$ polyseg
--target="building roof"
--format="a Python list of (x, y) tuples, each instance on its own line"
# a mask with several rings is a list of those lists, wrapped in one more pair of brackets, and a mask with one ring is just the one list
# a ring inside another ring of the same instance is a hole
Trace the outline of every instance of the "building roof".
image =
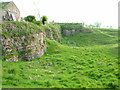
[(15, 4), (14, 5), (18, 10), (20, 12), (18, 8), (14, 2), (13, 1), (10, 1), (6, 2), (2, 2), (5, 3), (5, 7), (6, 6), (11, 3)]
[(10, 1), (8, 2), (4, 2), (5, 4), (5, 6), (14, 1)]

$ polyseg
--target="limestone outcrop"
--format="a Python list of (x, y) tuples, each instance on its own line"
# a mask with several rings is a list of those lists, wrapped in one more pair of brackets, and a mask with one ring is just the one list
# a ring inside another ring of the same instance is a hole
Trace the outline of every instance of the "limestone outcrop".
[(48, 25), (45, 30), (46, 36), (48, 38), (51, 40), (53, 40), (60, 41), (62, 37), (61, 33), (61, 29), (59, 25)]
[[(46, 50), (46, 43), (45, 39), (46, 37), (46, 33), (43, 31), (35, 31), (31, 33), (26, 33), (28, 32), (24, 33), (26, 32), (20, 34), (20, 32), (21, 32), (23, 32), (22, 30), (24, 30), (23, 28), (18, 28), (16, 29), (16, 33), (15, 35), (17, 36), (13, 36), (14, 31), (13, 29), (13, 32), (11, 28), (7, 28), (6, 27), (8, 27), (11, 25), (9, 24), (8, 23), (5, 28), (4, 28), (2, 29), (5, 30), (5, 29), (6, 28), (7, 31), (3, 31), (2, 38), (1, 36), (2, 52), (2, 59), (8, 61), (14, 61), (31, 60), (35, 58), (41, 57), (43, 54), (44, 56), (44, 54)], [(28, 27), (27, 29), (29, 29), (29, 27), (27, 26), (30, 26), (26, 24), (22, 26), (23, 27), (25, 27), (25, 25)], [(21, 31), (19, 32), (18, 32), (20, 29)], [(15, 24), (14, 27), (16, 26), (17, 27)], [(11, 24), (12, 25), (13, 27), (13, 24)], [(38, 29), (40, 28), (35, 28)], [(32, 25), (31, 23), (30, 25)], [(17, 34), (19, 35), (16, 35)], [(22, 34), (24, 35), (21, 35)]]
[[(69, 36), (80, 32), (87, 33), (92, 32), (92, 30), (83, 28), (82, 26), (78, 24), (68, 25), (67, 26), (65, 25), (59, 26), (61, 25), (53, 25), (49, 24), (41, 27), (32, 23), (24, 22), (12, 22), (8, 21), (10, 22), (4, 22), (2, 25), (2, 29), (0, 29), (1, 32), (2, 30), (1, 38), (0, 42), (2, 47), (2, 59), (6, 61), (23, 61), (23, 60), (27, 61), (32, 60), (36, 58), (43, 56), (46, 51), (46, 40), (44, 39), (48, 38), (52, 40), (60, 41), (62, 37), (62, 35), (65, 36)], [(62, 31), (61, 29), (62, 27)]]
[[(40, 32), (39, 33), (35, 33), (33, 34), (20, 37), (16, 37), (12, 38), (8, 36), (4, 35), (2, 35), (1, 43), (3, 47), (2, 48), (3, 53), (2, 51), (2, 54), (4, 55), (2, 55), (5, 60), (8, 61), (12, 61), (27, 60), (32, 60), (32, 59), (40, 57), (45, 53), (46, 49), (45, 34), (46, 33)], [(35, 40), (30, 39), (31, 37)]]
[(65, 29), (63, 30), (62, 31), (62, 35), (65, 36), (70, 36), (81, 32), (82, 33), (89, 33), (93, 31), (89, 29), (82, 29), (78, 30), (72, 29), (73, 30)]

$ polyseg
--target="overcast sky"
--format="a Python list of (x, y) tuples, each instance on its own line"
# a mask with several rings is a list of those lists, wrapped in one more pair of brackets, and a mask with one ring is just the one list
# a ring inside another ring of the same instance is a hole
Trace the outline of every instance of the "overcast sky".
[[(102, 23), (102, 27), (111, 26), (114, 28), (117, 28), (118, 26), (118, 1), (120, 0), (11, 0), (14, 1), (17, 6), (20, 10), (22, 18), (28, 15), (35, 15), (37, 18), (38, 20), (38, 10), (40, 14), (40, 16), (44, 15), (48, 16), (49, 20), (50, 21), (54, 20), (56, 22), (84, 22), (88, 24), (94, 24), (94, 22), (98, 22)], [(11, 1), (9, 0), (0, 0), (3, 1)]]

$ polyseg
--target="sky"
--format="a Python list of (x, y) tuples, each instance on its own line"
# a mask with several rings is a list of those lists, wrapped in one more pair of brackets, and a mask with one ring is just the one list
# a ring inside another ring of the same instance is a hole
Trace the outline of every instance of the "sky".
[(83, 22), (89, 25), (90, 24), (95, 24), (93, 23), (97, 22), (101, 23), (102, 26), (100, 27), (106, 28), (108, 26), (112, 26), (114, 28), (118, 28), (118, 4), (119, 0), (0, 0), (1, 1), (14, 1), (15, 5), (16, 4), (20, 11), (21, 15), (21, 17), (25, 17), (29, 15), (34, 15), (39, 20), (38, 14), (39, 12), (40, 16), (46, 15), (50, 21), (54, 20), (56, 22), (71, 22), (75, 23), (76, 22), (78, 23)]

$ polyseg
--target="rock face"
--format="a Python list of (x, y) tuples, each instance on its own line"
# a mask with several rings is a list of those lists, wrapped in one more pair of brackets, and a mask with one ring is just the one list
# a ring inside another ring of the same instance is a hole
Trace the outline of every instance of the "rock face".
[(53, 40), (60, 41), (61, 37), (61, 30), (46, 30), (45, 33), (46, 33), (46, 37), (50, 39), (51, 40)]
[(61, 32), (63, 36), (69, 36), (79, 33), (88, 33), (92, 32), (92, 29), (88, 28), (86, 28), (84, 27), (84, 23), (64, 23), (66, 24), (62, 23), (64, 24), (60, 24), (61, 28)]
[(46, 40), (45, 42), (46, 37), (52, 40), (54, 40), (59, 41), (61, 37), (61, 33), (60, 26), (54, 25), (49, 25), (41, 26), (41, 27), (32, 23), (26, 22), (15, 22), (7, 21), (9, 22), (4, 22), (2, 25), (2, 30), (0, 28), (0, 31), (2, 31), (1, 40), (0, 41), (2, 48), (2, 59), (6, 61), (23, 61), (23, 60), (27, 61), (37, 58), (41, 57), (45, 53), (46, 49)]
[(53, 40), (60, 41), (62, 37), (61, 32), (61, 27), (58, 25), (49, 25), (45, 27), (45, 29), (46, 37), (50, 39), (51, 40)]
[(3, 30), (2, 28), (2, 33), (0, 42), (2, 47), (2, 60), (9, 61), (21, 61), (25, 60), (26, 61), (31, 60), (35, 58), (41, 57), (45, 53), (46, 49), (46, 40), (45, 42), (46, 34), (44, 30), (43, 29), (45, 28), (42, 28), (37, 25), (31, 23), (23, 22), (5, 22), (2, 24)]
[(78, 33), (82, 32), (83, 33), (89, 33), (93, 31), (89, 29), (83, 29), (77, 30), (73, 29), (71, 30), (65, 29), (63, 30), (62, 31), (62, 35), (65, 36), (70, 36), (75, 34)]
[(2, 49), (3, 53), (2, 51), (3, 56), (2, 54), (4, 60), (9, 61), (13, 61), (28, 60), (32, 60), (32, 59), (40, 57), (45, 53), (46, 49), (46, 45), (45, 38), (46, 36), (44, 32), (38, 32), (40, 33), (29, 34), (25, 36), (19, 37), (14, 37), (12, 38), (6, 35), (2, 35), (2, 37), (1, 42), (3, 47)]
[[(61, 27), (58, 25), (48, 25), (41, 27), (37, 25), (31, 23), (25, 22), (7, 22), (2, 25), (3, 28), (2, 33), (2, 34), (0, 42), (2, 47), (2, 59), (6, 61), (24, 61), (22, 60), (28, 61), (37, 58), (41, 57), (45, 53), (46, 49), (46, 43), (45, 39), (46, 37), (52, 40), (60, 41), (62, 37), (62, 35), (65, 36), (69, 36), (80, 32), (87, 33), (92, 32), (91, 30), (83, 28), (80, 28), (82, 27), (78, 25), (77, 28), (75, 26), (77, 25), (75, 25), (70, 27), (70, 28), (64, 29), (63, 28), (61, 32)], [(71, 27), (75, 27), (75, 30), (74, 28), (73, 28)], [(0, 30), (1, 32), (1, 28)]]

